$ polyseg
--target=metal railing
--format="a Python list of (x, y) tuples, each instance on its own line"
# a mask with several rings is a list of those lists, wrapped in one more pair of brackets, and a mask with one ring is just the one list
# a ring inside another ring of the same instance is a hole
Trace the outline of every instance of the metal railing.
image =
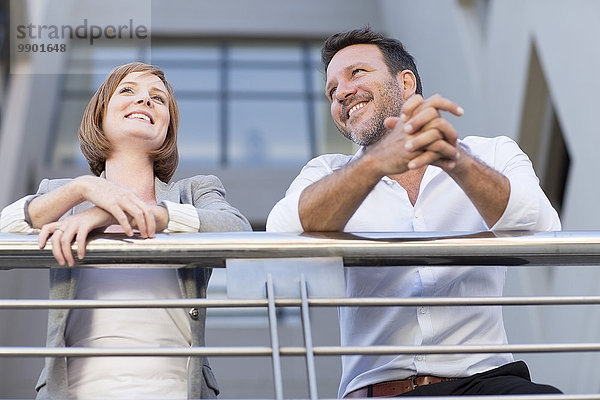
[[(85, 259), (79, 262), (77, 266), (112, 267), (139, 265), (142, 269), (155, 266), (179, 268), (185, 266), (224, 267), (231, 260), (280, 260), (300, 259), (309, 264), (311, 259), (337, 259), (340, 266), (402, 266), (419, 265), (442, 266), (549, 266), (600, 266), (600, 234), (591, 232), (506, 233), (345, 233), (275, 234), (262, 232), (235, 233), (159, 234), (154, 239), (146, 240), (114, 235), (99, 235), (89, 242)], [(285, 356), (300, 356), (306, 359), (308, 392), (311, 399), (318, 399), (314, 356), (410, 354), (527, 353), (600, 352), (600, 343), (563, 343), (451, 346), (313, 346), (309, 307), (382, 306), (460, 306), (467, 305), (490, 306), (595, 305), (600, 304), (600, 296), (552, 296), (445, 298), (366, 298), (322, 297), (331, 282), (319, 284), (319, 279), (311, 279), (283, 262), (298, 285), (298, 296), (276, 295), (276, 288), (281, 278), (265, 272), (265, 296), (261, 298), (234, 299), (100, 300), (26, 300), (0, 299), (0, 310), (90, 308), (171, 308), (194, 307), (218, 308), (241, 307), (267, 307), (272, 346), (187, 347), (183, 348), (86, 348), (0, 347), (0, 357), (159, 356), (263, 356), (272, 358), (275, 399), (284, 399), (280, 357)], [(37, 269), (57, 266), (50, 249), (39, 250), (36, 235), (0, 234), (0, 269)], [(276, 307), (300, 307), (304, 346), (279, 346)], [(599, 394), (551, 396), (566, 399), (600, 399)], [(533, 398), (529, 396), (509, 396), (516, 398)], [(321, 297), (313, 297), (316, 291)]]

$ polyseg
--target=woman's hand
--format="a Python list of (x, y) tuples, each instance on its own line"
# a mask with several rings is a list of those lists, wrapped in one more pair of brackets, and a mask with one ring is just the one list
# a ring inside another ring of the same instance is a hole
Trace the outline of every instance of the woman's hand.
[(110, 182), (103, 178), (88, 176), (83, 176), (76, 179), (81, 188), (81, 193), (84, 199), (103, 209), (112, 215), (120, 226), (121, 225), (126, 235), (133, 236), (133, 227), (137, 227), (140, 233), (143, 238), (151, 237), (156, 230), (156, 226), (152, 206), (148, 205), (142, 200), (131, 190)]
[[(40, 248), (44, 248), (49, 239), (52, 244), (52, 252), (59, 265), (64, 266), (65, 264), (71, 266), (75, 266), (75, 261), (72, 250), (72, 244), (74, 240), (77, 244), (77, 258), (81, 260), (85, 257), (87, 238), (90, 232), (96, 229), (105, 228), (111, 225), (118, 226), (116, 219), (112, 215), (102, 208), (96, 206), (74, 215), (72, 215), (60, 221), (48, 223), (42, 227), (38, 237), (38, 244)], [(161, 231), (166, 228), (168, 220), (168, 215), (165, 207), (155, 206), (150, 207), (151, 213), (151, 227), (158, 227)], [(129, 226), (139, 229), (136, 224), (135, 220), (130, 216), (126, 216), (128, 220)], [(152, 238), (155, 234), (155, 230), (147, 231), (147, 237)], [(124, 230), (122, 224), (120, 227)]]
[(156, 230), (151, 206), (147, 204), (136, 195), (133, 191), (99, 177), (89, 176), (81, 176), (60, 187), (34, 199), (29, 203), (28, 210), (32, 227), (38, 228), (56, 221), (66, 212), (84, 201), (88, 201), (103, 209), (113, 216), (117, 223), (122, 226), (125, 234), (132, 237), (134, 225), (139, 230), (142, 237), (150, 237)]
[(40, 248), (44, 248), (49, 238), (52, 245), (52, 252), (59, 265), (63, 266), (66, 264), (73, 267), (75, 263), (71, 246), (74, 239), (77, 244), (77, 255), (78, 259), (83, 259), (85, 255), (85, 251), (87, 236), (92, 230), (108, 226), (115, 222), (115, 219), (106, 211), (98, 207), (93, 207), (80, 213), (68, 217), (63, 220), (46, 224), (42, 227), (38, 237), (38, 244)]

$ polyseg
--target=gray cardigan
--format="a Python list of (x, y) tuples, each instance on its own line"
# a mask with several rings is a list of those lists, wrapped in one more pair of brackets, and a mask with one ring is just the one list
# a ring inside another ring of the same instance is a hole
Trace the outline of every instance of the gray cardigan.
[[(168, 184), (155, 179), (155, 192), (158, 203), (164, 200), (178, 203), (195, 205), (198, 213), (200, 224), (199, 232), (232, 231), (251, 231), (249, 223), (239, 211), (225, 201), (225, 191), (219, 179), (214, 176), (196, 176), (191, 178)], [(67, 360), (63, 357), (51, 357), (45, 359), (45, 366), (36, 386), (37, 395), (36, 399), (64, 399), (68, 398)], [(215, 398), (219, 392), (216, 380), (206, 358), (202, 357), (191, 357), (188, 370), (188, 398)], [(178, 278), (183, 298), (206, 298), (206, 289), (211, 273), (210, 268), (183, 268), (178, 270)], [(50, 299), (71, 299), (75, 297), (80, 270), (76, 268), (50, 268)], [(69, 310), (51, 309), (49, 313), (47, 340), (47, 347), (65, 347), (65, 332)], [(189, 318), (192, 335), (192, 347), (200, 347), (205, 345), (204, 337), (206, 309), (190, 309)], [(41, 183), (37, 194), (43, 194), (67, 183), (70, 179), (49, 180), (45, 179)], [(76, 213), (90, 207), (90, 203), (83, 203), (72, 209), (69, 214)]]

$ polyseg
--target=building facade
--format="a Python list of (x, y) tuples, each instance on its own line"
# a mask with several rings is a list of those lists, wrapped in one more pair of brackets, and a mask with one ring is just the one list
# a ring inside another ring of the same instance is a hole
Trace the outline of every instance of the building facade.
[[(9, 44), (16, 34), (13, 21), (52, 20), (55, 14), (77, 9), (77, 1), (62, 0), (57, 10), (51, 0), (0, 2), (0, 179), (0, 208), (35, 189), (43, 177), (70, 177), (88, 173), (87, 165), (79, 153), (76, 132), (84, 106), (100, 82), (115, 65), (136, 60), (154, 63), (163, 68), (175, 89), (182, 115), (180, 133), (181, 163), (175, 178), (199, 174), (216, 174), (226, 186), (228, 200), (248, 217), (256, 230), (263, 230), (267, 214), (308, 159), (325, 152), (352, 153), (355, 149), (339, 135), (330, 120), (328, 103), (323, 93), (324, 76), (319, 61), (319, 46), (329, 34), (366, 25), (402, 40), (417, 61), (426, 97), (437, 92), (459, 103), (467, 111), (462, 118), (449, 117), (461, 136), (508, 136), (518, 141), (530, 156), (544, 188), (560, 214), (565, 230), (583, 230), (600, 228), (600, 214), (594, 212), (600, 193), (592, 178), (598, 171), (596, 150), (600, 143), (593, 119), (598, 108), (600, 54), (596, 50), (600, 36), (600, 3), (593, 0), (404, 0), (336, 0), (328, 1), (224, 0), (217, 2), (143, 0), (143, 24), (149, 31), (148, 41), (97, 41), (89, 47), (86, 39), (61, 39), (69, 51), (49, 63), (40, 53), (22, 53)], [(598, 312), (583, 306), (580, 311), (507, 309), (505, 315), (510, 342), (593, 341), (600, 330)], [(599, 275), (585, 268), (543, 270), (515, 269), (508, 273), (506, 294), (596, 294)], [(595, 378), (600, 372), (600, 359), (596, 354), (561, 354), (558, 364), (541, 355), (522, 355), (531, 365), (534, 379), (550, 382), (570, 393), (599, 391)], [(264, 384), (260, 369), (269, 369), (268, 360), (245, 359), (232, 364), (225, 360), (212, 361), (226, 398), (272, 396), (270, 383)], [(12, 323), (0, 326), (1, 345), (44, 345), (46, 315), (43, 311), (2, 312), (2, 319)], [(208, 340), (215, 346), (234, 343), (241, 328), (253, 344), (269, 340), (261, 316), (239, 317), (215, 314), (208, 318)], [(42, 360), (2, 360), (0, 367), (0, 398), (30, 397)], [(48, 295), (46, 271), (4, 271), (0, 291), (3, 298), (43, 298)], [(289, 360), (285, 394), (291, 397), (307, 397), (302, 360)], [(320, 395), (335, 397), (340, 370), (338, 360), (326, 359), (319, 374)], [(324, 343), (336, 344), (335, 310), (323, 310), (313, 316)], [(108, 23), (119, 18), (117, 8), (101, 4), (91, 6), (78, 15), (101, 16)], [(217, 272), (213, 284), (213, 296), (221, 295), (225, 284)], [(289, 340), (293, 342), (298, 320), (293, 314), (288, 317)]]

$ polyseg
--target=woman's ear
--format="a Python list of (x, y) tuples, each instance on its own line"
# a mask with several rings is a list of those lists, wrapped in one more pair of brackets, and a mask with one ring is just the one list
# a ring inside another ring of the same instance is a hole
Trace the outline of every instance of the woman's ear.
[(405, 101), (409, 98), (416, 93), (417, 85), (416, 78), (413, 72), (407, 69), (399, 72), (396, 77), (402, 91), (403, 101)]

